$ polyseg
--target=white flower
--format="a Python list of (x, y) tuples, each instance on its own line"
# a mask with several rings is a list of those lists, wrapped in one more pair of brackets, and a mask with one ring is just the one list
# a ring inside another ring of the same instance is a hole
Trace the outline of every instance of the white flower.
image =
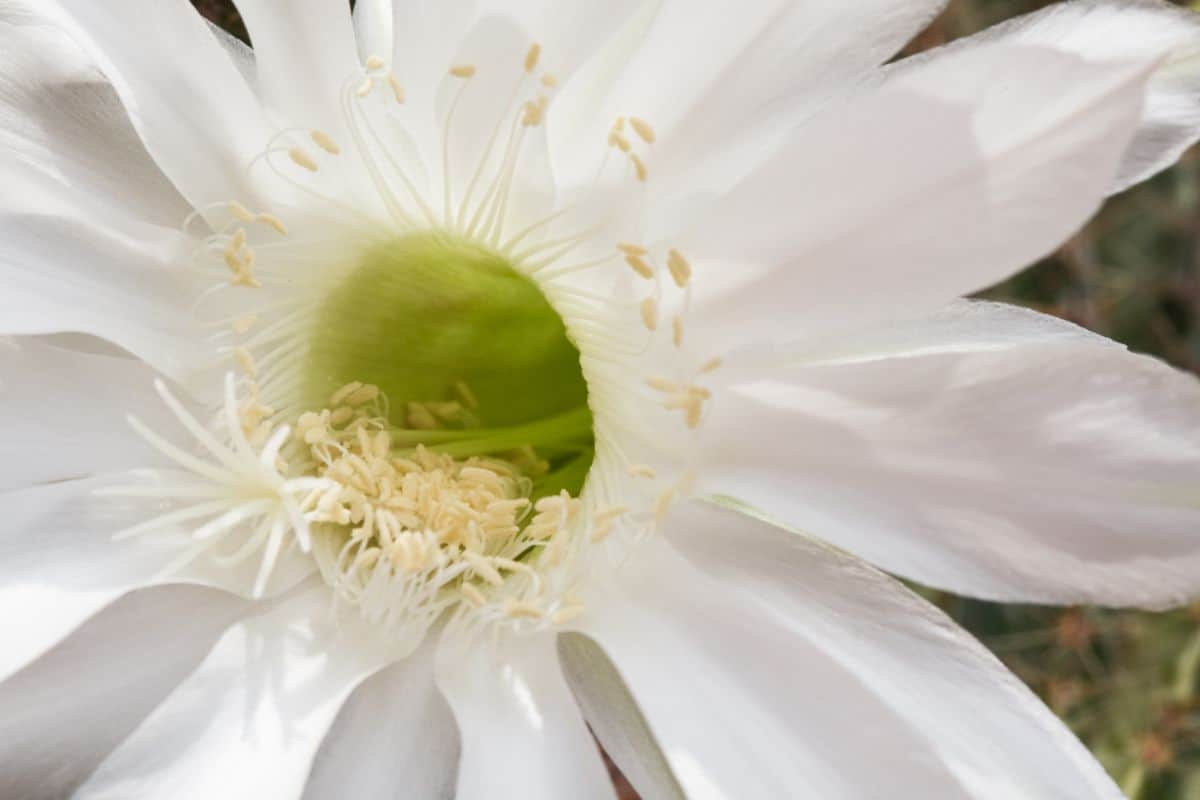
[(930, 585), (1001, 600), (1167, 606), (1200, 591), (1200, 386), (1191, 378), (1065, 323), (1015, 308), (954, 299), (1001, 279), (1060, 244), (1105, 198), (1170, 164), (1200, 133), (1200, 32), (1195, 17), (1154, 2), (1071, 2), (923, 57), (879, 67), (940, 10), (940, 0), (821, 2), (694, 0), (360, 0), (353, 23), (342, 0), (239, 0), (254, 53), (205, 25), (183, 0), (0, 0), (0, 253), (4, 460), (0, 464), (0, 796), (42, 798), (613, 797), (584, 719), (645, 797), (1116, 797), (1120, 793), (1066, 728), (969, 636), (865, 561)]

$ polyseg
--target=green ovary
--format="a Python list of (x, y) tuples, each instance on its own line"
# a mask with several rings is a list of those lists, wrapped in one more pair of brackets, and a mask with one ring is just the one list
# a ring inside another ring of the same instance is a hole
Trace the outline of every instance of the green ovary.
[[(592, 423), (578, 349), (569, 338), (562, 320), (535, 284), (497, 254), (464, 241), (428, 234), (394, 239), (368, 248), (348, 277), (330, 292), (317, 314), (304, 386), (306, 406), (321, 409), (336, 389), (354, 381), (376, 385), (388, 397), (395, 440), (411, 447), (419, 443), (462, 458), (474, 455), (503, 456), (528, 444), (549, 468), (533, 471), (535, 496), (565, 490), (577, 495), (594, 455)], [(463, 385), (474, 405), (463, 417), (432, 430), (412, 430), (409, 404), (434, 405), (464, 399)]]

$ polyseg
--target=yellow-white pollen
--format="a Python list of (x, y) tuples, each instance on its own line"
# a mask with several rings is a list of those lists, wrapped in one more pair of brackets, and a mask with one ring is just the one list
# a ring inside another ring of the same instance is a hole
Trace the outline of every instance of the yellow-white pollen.
[(636, 117), (630, 117), (629, 120), (630, 125), (638, 136), (647, 144), (651, 144), (655, 143), (657, 137), (654, 129), (648, 122)]
[(293, 162), (304, 169), (314, 173), (318, 171), (319, 166), (309, 153), (298, 147), (294, 147), (288, 150), (288, 154)]

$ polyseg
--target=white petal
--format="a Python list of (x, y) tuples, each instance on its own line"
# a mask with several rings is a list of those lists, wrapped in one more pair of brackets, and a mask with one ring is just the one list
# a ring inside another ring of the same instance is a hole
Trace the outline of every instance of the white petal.
[(436, 682), (452, 708), (460, 731), (462, 748), (456, 795), (457, 800), (482, 800), (495, 797), (518, 797), (530, 800), (557, 800), (568, 797), (584, 800), (614, 800), (614, 791), (598, 751), (590, 736), (559, 667), (552, 634), (506, 639), (493, 645), (483, 640), (466, 649), (460, 649), (461, 642), (448, 638), (438, 652)]
[(124, 422), (125, 415), (132, 413), (154, 428), (169, 429), (171, 424), (164, 405), (153, 391), (154, 371), (141, 361), (62, 349), (38, 339), (0, 340), (0, 440), (5, 442), (6, 458), (0, 462), (0, 490), (152, 465), (160, 459)]
[(691, 565), (661, 545), (653, 545), (636, 559), (624, 584), (625, 608), (597, 608), (595, 622), (584, 627), (610, 654), (643, 708), (689, 797), (918, 797), (992, 799), (1120, 798), (1120, 793), (1093, 758), (1041, 702), (981, 646), (930, 605), (854, 558), (734, 512), (694, 504), (680, 508), (669, 525), (669, 538)]
[(580, 704), (588, 723), (608, 755), (642, 796), (665, 800), (686, 800), (683, 790), (635, 699), (612, 662), (596, 642), (583, 634), (568, 632), (558, 635), (557, 645), (564, 674)]
[(364, 61), (374, 55), (383, 57), (392, 52), (392, 39), (393, 23), (392, 0), (359, 0), (354, 7), (354, 24), (360, 58)]
[[(603, 138), (616, 116), (631, 115), (653, 122), (660, 138), (651, 158), (654, 180), (708, 160), (721, 160), (728, 145), (768, 118), (783, 117), (792, 125), (814, 110), (821, 98), (842, 89), (883, 63), (933, 18), (945, 0), (915, 0), (901, 4), (885, 0), (861, 0), (855, 3), (797, 3), (784, 0), (718, 0), (705, 4), (703, 14), (688, 0), (645, 1), (634, 15), (627, 12), (620, 32), (569, 82), (555, 102), (551, 126), (556, 165), (568, 183), (589, 181), (603, 152)], [(750, 149), (739, 154), (753, 163), (761, 156)]]
[(0, 206), (27, 211), (42, 207), (41, 188), (77, 199), (82, 194), (102, 201), (105, 209), (118, 209), (128, 216), (159, 225), (178, 225), (190, 209), (147, 154), (112, 87), (102, 78), (93, 61), (57, 27), (48, 24), (44, 15), (10, 3), (0, 7), (0, 72), (5, 77), (0, 87), (0, 171), (6, 187)]
[(283, 800), (300, 797), (316, 751), (347, 696), (363, 680), (392, 660), (379, 641), (346, 619), (334, 619), (327, 587), (319, 585), (284, 599), (275, 609), (231, 627), (196, 671), (183, 681), (99, 767), (78, 793), (79, 800), (155, 798), (257, 800), (266, 796)]
[(101, 337), (141, 357), (166, 374), (178, 377), (205, 357), (205, 337), (191, 310), (200, 285), (199, 278), (178, 266), (186, 257), (187, 242), (178, 234), (164, 229), (144, 230), (139, 238), (83, 218), (0, 213), (0, 280), (6, 288), (0, 296), (0, 335), (81, 332)]
[(224, 629), (247, 611), (248, 603), (229, 594), (201, 588), (177, 586), (134, 592), (98, 614), (70, 638), (0, 685), (0, 796), (18, 798), (66, 797), (201, 660)]
[(780, 520), (854, 552), (888, 570), (961, 593), (1007, 601), (1168, 606), (1200, 594), (1200, 382), (1153, 359), (1128, 353), (1119, 345), (1060, 321), (1017, 308), (963, 301), (926, 320), (883, 327), (823, 351), (797, 352), (792, 360), (763, 364), (758, 379), (738, 385), (717, 399), (712, 416), (710, 465), (703, 470), (708, 491), (737, 497)]
[[(6, 521), (0, 532), (0, 639), (6, 644), (0, 651), (0, 679), (14, 673), (54, 645), (94, 614), (131, 590), (167, 583), (187, 583), (220, 588), (230, 592), (245, 593), (252, 584), (255, 565), (248, 563), (232, 571), (198, 562), (167, 577), (162, 571), (180, 555), (180, 542), (148, 539), (113, 540), (113, 535), (162, 512), (146, 502), (97, 495), (98, 489), (130, 485), (132, 477), (107, 475), (83, 480), (70, 480), (0, 493), (0, 518)], [(272, 579), (268, 594), (275, 595), (288, 589), (313, 572), (312, 560), (294, 553), (284, 559)]]
[(108, 536), (136, 520), (108, 517), (91, 493), (105, 483), (100, 480), (66, 481), (0, 494), (0, 519), (6, 520), (0, 536), (0, 639), (6, 644), (0, 651), (0, 680), (42, 654), (87, 618), (128, 591), (146, 585), (164, 562), (158, 554), (114, 546)]
[(436, 800), (453, 799), (460, 745), (453, 714), (434, 684), (433, 657), (437, 643), (430, 636), (416, 653), (368, 678), (351, 694), (323, 742), (304, 793), (304, 800), (339, 800), (343, 798), (391, 798), (408, 797)]
[(70, 34), (86, 47), (118, 92), (149, 152), (183, 195), (195, 208), (236, 199), (253, 206), (260, 173), (248, 170), (251, 160), (265, 147), (273, 131), (253, 93), (233, 61), (192, 6), (183, 0), (119, 0), (98, 4), (91, 0), (61, 0), (60, 4), (71, 22)]
[(247, 27), (257, 64), (261, 97), (265, 106), (279, 119), (302, 128), (319, 129), (337, 138), (342, 134), (341, 88), (359, 68), (352, 20), (346, 3), (339, 0), (236, 0), (235, 4)]
[(1087, 0), (1058, 4), (998, 26), (953, 45), (968, 46), (994, 39), (1047, 46), (1098, 61), (1164, 59), (1152, 78), (1138, 131), (1123, 161), (1111, 191), (1120, 191), (1171, 165), (1200, 135), (1200, 15), (1160, 0), (1141, 0), (1133, 3), (1116, 0)]
[(887, 83), (805, 125), (781, 152), (692, 222), (690, 232), (674, 240), (697, 264), (697, 336), (712, 347), (728, 347), (757, 339), (779, 340), (829, 332), (867, 321), (936, 309), (953, 298), (998, 281), (1055, 248), (1099, 206), (1137, 124), (1152, 63), (1094, 64), (1050, 49), (994, 43), (961, 49), (893, 74)]

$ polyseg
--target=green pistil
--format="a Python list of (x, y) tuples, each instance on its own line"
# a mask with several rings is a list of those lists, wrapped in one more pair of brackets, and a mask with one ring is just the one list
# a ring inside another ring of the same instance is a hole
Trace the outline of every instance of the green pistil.
[[(458, 458), (500, 454), (528, 446), (550, 464), (550, 473), (537, 479), (538, 493), (551, 486), (578, 493), (594, 452), (592, 421), (577, 348), (568, 336), (562, 320), (535, 284), (496, 253), (463, 241), (426, 233), (371, 245), (343, 283), (330, 293), (319, 313), (312, 337), (305, 387), (307, 407), (323, 408), (333, 390), (354, 380), (377, 385), (388, 398), (392, 410), (393, 442), (403, 448), (421, 444)], [(410, 403), (431, 403), (454, 399), (458, 384), (466, 384), (478, 405), (470, 410), (480, 425), (454, 430), (412, 430), (404, 414)]]

